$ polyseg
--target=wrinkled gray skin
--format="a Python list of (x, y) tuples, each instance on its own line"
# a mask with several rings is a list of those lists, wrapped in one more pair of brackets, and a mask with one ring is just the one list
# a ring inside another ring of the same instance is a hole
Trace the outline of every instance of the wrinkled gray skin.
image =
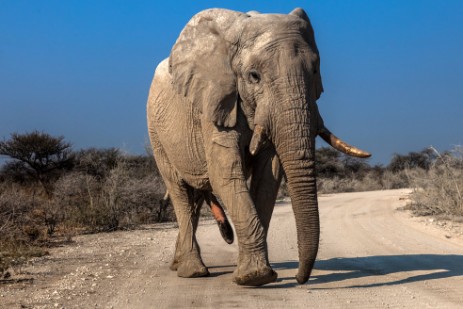
[(201, 258), (195, 235), (199, 216), (199, 206), (194, 200), (194, 189), (213, 193), (221, 199), (235, 226), (239, 248), (239, 255), (233, 281), (243, 285), (260, 285), (275, 281), (276, 275), (268, 261), (266, 236), (283, 172), (286, 176), (296, 221), (299, 252), (299, 269), (296, 277), (299, 284), (308, 281), (317, 253), (319, 242), (319, 220), (314, 162), (315, 138), (323, 124), (315, 102), (323, 91), (319, 67), (319, 56), (312, 27), (306, 13), (301, 9), (296, 9), (288, 15), (250, 13), (246, 14), (222, 9), (211, 9), (199, 13), (193, 17), (182, 31), (171, 52), (170, 57), (158, 65), (151, 87), (147, 107), (149, 134), (155, 158), (174, 206), (179, 226), (174, 260), (171, 267), (181, 277), (195, 277), (208, 275), (208, 271)]

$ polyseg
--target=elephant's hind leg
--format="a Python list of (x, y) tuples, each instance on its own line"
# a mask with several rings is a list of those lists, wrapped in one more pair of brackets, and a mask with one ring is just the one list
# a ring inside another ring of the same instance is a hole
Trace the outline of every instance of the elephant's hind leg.
[(179, 228), (179, 231), (175, 248), (174, 258), (170, 268), (177, 271), (177, 275), (181, 277), (198, 277), (210, 275), (202, 260), (200, 254), (200, 249), (195, 235), (198, 224), (200, 207), (204, 200), (199, 201), (192, 188), (180, 179), (176, 171), (170, 163), (158, 139), (154, 130), (150, 130), (150, 136), (157, 165), (166, 185), (176, 216)]
[(178, 277), (185, 277), (189, 278), (207, 276), (209, 273), (201, 258), (200, 249), (195, 236), (199, 219), (201, 206), (204, 200), (202, 196), (195, 195), (194, 191), (190, 186), (179, 186), (176, 190), (169, 187), (169, 190), (179, 226), (179, 233), (177, 239), (174, 258), (170, 268), (177, 271)]

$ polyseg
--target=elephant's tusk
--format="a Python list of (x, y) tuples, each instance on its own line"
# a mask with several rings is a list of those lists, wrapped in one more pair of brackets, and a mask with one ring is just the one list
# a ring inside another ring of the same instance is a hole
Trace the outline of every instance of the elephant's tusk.
[(262, 126), (257, 124), (254, 129), (253, 135), (251, 140), (249, 148), (251, 155), (256, 155), (263, 145), (265, 144), (266, 140), (266, 135), (265, 130)]
[(371, 154), (362, 150), (359, 149), (346, 143), (337, 137), (325, 127), (323, 125), (323, 127), (319, 129), (318, 135), (330, 145), (334, 148), (348, 155), (355, 157), (363, 158), (367, 158), (371, 156)]

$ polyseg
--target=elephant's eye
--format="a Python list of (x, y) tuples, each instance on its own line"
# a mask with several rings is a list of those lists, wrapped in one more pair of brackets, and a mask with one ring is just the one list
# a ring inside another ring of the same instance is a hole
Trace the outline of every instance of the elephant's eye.
[(248, 78), (250, 83), (256, 84), (260, 82), (260, 74), (255, 70), (250, 70), (248, 74)]

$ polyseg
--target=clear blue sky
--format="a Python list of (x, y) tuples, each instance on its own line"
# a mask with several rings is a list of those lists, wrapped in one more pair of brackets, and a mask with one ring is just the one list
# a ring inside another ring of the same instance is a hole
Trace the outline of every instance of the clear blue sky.
[(117, 147), (129, 153), (143, 153), (148, 139), (146, 127), (145, 105), (150, 82), (157, 63), (167, 56), (178, 34), (192, 15), (205, 8), (220, 7), (243, 11), (256, 10), (263, 12), (286, 13), (299, 6), (305, 8), (313, 23), (321, 55), (325, 92), (319, 101), (319, 107), (329, 128), (347, 141), (374, 153), (371, 163), (388, 163), (393, 153), (408, 153), (432, 145), (442, 151), (463, 143), (463, 1), (392, 0), (388, 1), (159, 1), (38, 1), (0, 0), (0, 139), (8, 138), (11, 132), (24, 133), (35, 129), (55, 135), (63, 135), (76, 149), (91, 147)]

